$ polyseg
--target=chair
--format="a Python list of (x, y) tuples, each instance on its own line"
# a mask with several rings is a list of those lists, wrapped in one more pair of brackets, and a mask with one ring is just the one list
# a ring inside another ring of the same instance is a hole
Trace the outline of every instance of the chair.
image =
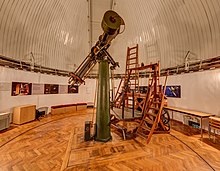
[(48, 113), (48, 107), (41, 107), (37, 109), (36, 110), (36, 119), (39, 120), (39, 118), (47, 115)]

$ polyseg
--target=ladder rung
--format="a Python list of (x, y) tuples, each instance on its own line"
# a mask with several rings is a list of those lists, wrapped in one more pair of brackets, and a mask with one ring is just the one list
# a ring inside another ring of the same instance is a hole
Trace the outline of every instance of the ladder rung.
[(144, 125), (140, 126), (140, 128), (150, 132), (151, 130), (151, 128), (150, 127), (142, 126)]
[(146, 117), (144, 120), (149, 124), (153, 125), (153, 121)]
[(145, 115), (145, 116), (148, 115), (156, 117), (158, 115), (156, 114), (147, 112)]
[(161, 102), (152, 101), (154, 102), (151, 103), (157, 104), (161, 104)]
[(169, 134), (171, 132), (167, 131), (159, 130), (154, 130), (154, 133), (165, 134)]
[(129, 107), (125, 107), (128, 109), (132, 109), (132, 108), (128, 106)]
[[(132, 53), (127, 54), (129, 55), (133, 55), (138, 53), (136, 52), (132, 52)], [(137, 59), (139, 57), (135, 57), (132, 59)], [(129, 59), (131, 59), (130, 57)]]
[(130, 68), (127, 68), (127, 70), (132, 70), (136, 68), (134, 67)]
[(150, 109), (157, 110), (159, 110), (159, 108), (151, 107), (150, 108)]
[(131, 65), (138, 64), (136, 62), (134, 63), (130, 63), (126, 65)]
[(143, 133), (138, 131), (136, 134), (144, 138), (147, 138), (149, 136)]
[(127, 49), (130, 49), (128, 50), (137, 49), (137, 46), (133, 47)]

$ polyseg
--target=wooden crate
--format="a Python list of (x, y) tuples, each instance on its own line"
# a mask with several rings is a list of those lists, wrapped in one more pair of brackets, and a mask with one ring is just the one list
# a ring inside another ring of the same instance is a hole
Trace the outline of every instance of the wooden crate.
[(36, 116), (36, 105), (26, 105), (22, 106), (14, 107), (13, 112), (13, 123), (16, 124), (21, 124), (29, 122), (35, 120)]

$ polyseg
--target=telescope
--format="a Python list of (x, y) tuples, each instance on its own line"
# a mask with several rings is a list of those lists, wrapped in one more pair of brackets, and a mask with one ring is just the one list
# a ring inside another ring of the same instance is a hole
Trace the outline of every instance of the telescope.
[(81, 85), (84, 81), (86, 77), (97, 62), (97, 61), (102, 60), (106, 57), (112, 66), (109, 68), (114, 69), (119, 66), (118, 62), (115, 62), (113, 58), (111, 56), (107, 51), (108, 47), (109, 48), (112, 41), (118, 34), (123, 33), (120, 30), (122, 25), (125, 25), (124, 20), (115, 12), (111, 10), (108, 10), (104, 15), (102, 20), (101, 25), (103, 32), (104, 33), (99, 36), (98, 40), (95, 45), (91, 48), (91, 52), (88, 55), (76, 70), (75, 72), (70, 72), (69, 84), (74, 85)]

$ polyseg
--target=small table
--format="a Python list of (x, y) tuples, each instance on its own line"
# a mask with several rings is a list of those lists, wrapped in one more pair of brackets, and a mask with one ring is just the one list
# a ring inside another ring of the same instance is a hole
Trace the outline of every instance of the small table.
[(172, 121), (173, 119), (173, 111), (174, 111), (187, 114), (190, 115), (198, 117), (200, 117), (201, 134), (201, 139), (203, 139), (203, 128), (202, 130), (203, 123), (203, 119), (205, 118), (209, 118), (210, 116), (214, 116), (214, 114), (212, 114), (201, 112), (190, 110), (188, 110), (180, 108), (169, 106), (164, 106), (164, 109), (171, 110), (172, 112)]
[(10, 113), (8, 112), (4, 113), (0, 113), (0, 130), (1, 130), (8, 128), (10, 125)]
[(218, 117), (210, 117), (209, 120), (209, 138), (210, 140), (211, 131), (211, 127), (214, 131), (214, 144), (215, 142), (215, 130), (220, 130), (220, 118)]

